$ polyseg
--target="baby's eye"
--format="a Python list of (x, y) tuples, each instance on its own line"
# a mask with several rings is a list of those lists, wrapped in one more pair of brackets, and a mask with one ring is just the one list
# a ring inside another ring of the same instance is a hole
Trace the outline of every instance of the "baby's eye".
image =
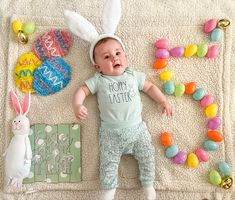
[(103, 58), (105, 59), (109, 59), (109, 55), (107, 55)]
[(120, 55), (122, 53), (120, 52), (116, 52), (116, 55)]

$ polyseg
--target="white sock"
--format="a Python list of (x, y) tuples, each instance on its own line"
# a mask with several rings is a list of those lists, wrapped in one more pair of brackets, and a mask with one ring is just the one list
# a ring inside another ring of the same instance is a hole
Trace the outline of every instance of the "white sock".
[(113, 200), (114, 199), (115, 191), (116, 193), (116, 188), (109, 190), (104, 190), (102, 196), (101, 200)]
[(151, 187), (144, 187), (143, 190), (144, 188), (144, 193), (146, 200), (156, 200), (156, 194), (155, 190), (153, 186), (149, 186)]

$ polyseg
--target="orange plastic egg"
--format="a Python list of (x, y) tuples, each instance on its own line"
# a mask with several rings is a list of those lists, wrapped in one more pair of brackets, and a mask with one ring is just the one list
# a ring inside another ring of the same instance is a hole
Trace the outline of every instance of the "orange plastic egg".
[(168, 60), (166, 59), (156, 59), (156, 61), (155, 61), (153, 66), (154, 66), (155, 69), (162, 69), (166, 67), (168, 63)]
[(163, 146), (168, 147), (172, 145), (173, 145), (173, 140), (172, 135), (168, 132), (163, 132), (161, 136), (161, 142)]
[(197, 87), (195, 82), (188, 82), (190, 83), (186, 83), (185, 86), (185, 93), (188, 94), (193, 94), (195, 92), (196, 88)]
[(221, 142), (223, 139), (223, 135), (218, 131), (214, 130), (210, 130), (209, 132), (208, 130), (207, 136), (212, 140), (216, 142)]

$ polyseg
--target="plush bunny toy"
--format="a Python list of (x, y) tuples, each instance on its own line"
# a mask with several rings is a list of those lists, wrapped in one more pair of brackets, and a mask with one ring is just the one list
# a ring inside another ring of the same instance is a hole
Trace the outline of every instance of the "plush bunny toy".
[(30, 128), (30, 124), (29, 120), (26, 116), (29, 111), (31, 99), (31, 94), (29, 93), (25, 96), (22, 108), (19, 101), (15, 93), (11, 90), (10, 94), (13, 106), (18, 115), (12, 122), (12, 131), (14, 135), (7, 149), (4, 154), (5, 158), (5, 179), (7, 185), (12, 185), (17, 187), (21, 187), (24, 178), (28, 177), (30, 171), (32, 155), (31, 145), (28, 136), (31, 130)]

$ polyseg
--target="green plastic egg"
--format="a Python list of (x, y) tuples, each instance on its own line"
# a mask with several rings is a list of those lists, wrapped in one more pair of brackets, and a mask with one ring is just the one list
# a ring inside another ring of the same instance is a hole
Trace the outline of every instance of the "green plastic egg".
[(199, 44), (197, 51), (197, 55), (198, 57), (202, 57), (206, 56), (208, 49), (208, 45), (206, 44), (201, 44), (200, 46)]
[(185, 85), (182, 83), (178, 83), (180, 84), (176, 84), (175, 87), (175, 93), (174, 93), (176, 97), (180, 97), (184, 94), (185, 90)]
[(219, 173), (217, 172), (219, 171), (213, 170), (209, 173), (209, 178), (211, 183), (214, 185), (220, 185), (221, 181), (222, 181), (222, 179)]
[(164, 83), (163, 88), (164, 86), (164, 91), (168, 94), (170, 95), (174, 93), (175, 89), (175, 86), (173, 81), (168, 81)]
[(23, 31), (25, 34), (29, 35), (35, 32), (36, 27), (34, 22), (25, 22), (27, 23), (23, 24)]

